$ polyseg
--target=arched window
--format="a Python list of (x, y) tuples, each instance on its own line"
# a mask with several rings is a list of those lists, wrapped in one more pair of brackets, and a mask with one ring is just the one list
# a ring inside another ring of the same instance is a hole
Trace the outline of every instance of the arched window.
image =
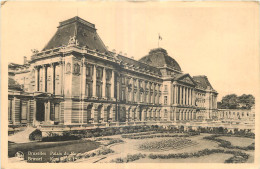
[(168, 115), (167, 109), (165, 109), (164, 112), (164, 117), (166, 118)]

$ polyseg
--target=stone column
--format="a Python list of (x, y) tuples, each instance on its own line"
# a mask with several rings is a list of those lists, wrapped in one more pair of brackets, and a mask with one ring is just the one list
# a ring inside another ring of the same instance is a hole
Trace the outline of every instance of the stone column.
[(61, 72), (61, 77), (62, 75), (60, 86), (60, 91), (61, 95), (64, 95), (64, 91), (65, 81), (65, 61), (61, 61), (63, 62), (60, 62), (61, 66), (60, 70)]
[(50, 82), (49, 91), (48, 92), (52, 94), (53, 94), (53, 87), (54, 83), (53, 85), (54, 79), (53, 81), (54, 77), (53, 75), (54, 75), (53, 71), (54, 73), (54, 64), (53, 63), (49, 65), (51, 66), (49, 67), (50, 71)]
[(52, 74), (53, 72), (52, 77), (52, 93), (55, 94), (55, 79), (56, 71), (56, 67), (55, 63), (52, 64), (53, 68), (53, 70)]
[(192, 89), (191, 94), (191, 105), (195, 105), (194, 100), (194, 89)]
[(173, 86), (172, 93), (172, 100), (173, 98), (172, 103), (174, 105), (176, 100), (175, 99), (175, 85), (173, 83), (172, 88)]
[(93, 65), (93, 97), (96, 97), (96, 65)]
[(189, 96), (188, 101), (188, 105), (191, 105), (191, 88), (189, 88), (188, 93)]
[(102, 98), (106, 98), (106, 68), (104, 66), (103, 71), (102, 84), (103, 82), (102, 87)]
[(148, 96), (146, 101), (149, 105), (150, 101), (150, 96), (151, 98), (150, 89), (150, 82), (147, 82), (148, 94)]
[(153, 87), (152, 91), (153, 89), (153, 94), (152, 103), (155, 104), (155, 89), (156, 85), (157, 84), (153, 83)]
[(160, 101), (159, 100), (160, 86), (158, 83), (157, 88), (157, 92), (156, 99), (158, 105)]
[(111, 98), (114, 99), (114, 95), (115, 93), (114, 94), (115, 83), (114, 70), (112, 70), (111, 83)]
[(190, 105), (190, 101), (189, 103), (190, 97), (190, 88), (187, 88), (187, 105)]
[(49, 69), (47, 69), (48, 67), (47, 63), (45, 66), (44, 64), (44, 69), (43, 73), (44, 71), (43, 75), (44, 73), (43, 80), (44, 78), (43, 83), (44, 81), (43, 86), (43, 92), (47, 92), (47, 83), (48, 85), (47, 80), (48, 80), (47, 77), (48, 79), (48, 74), (47, 70)]
[(140, 103), (141, 98), (140, 100), (140, 84), (138, 79), (136, 80), (137, 86), (137, 97), (136, 95), (137, 99), (136, 98), (138, 104), (139, 101)]
[(179, 98), (178, 100), (179, 96), (179, 87), (180, 86), (176, 85), (176, 97), (175, 95), (176, 99), (176, 104), (179, 104)]
[(135, 100), (135, 99), (134, 96), (135, 98), (134, 93), (135, 88), (134, 83), (134, 79), (132, 77), (132, 86), (131, 97), (131, 101), (134, 102)]
[(186, 105), (186, 87), (183, 87), (183, 105)]
[[(34, 106), (33, 113), (33, 126), (35, 126), (36, 120), (36, 115), (37, 111), (36, 106), (36, 100), (33, 100), (33, 108)], [(13, 111), (12, 114), (13, 116)], [(13, 107), (13, 109), (14, 109), (14, 108)]]
[(34, 74), (35, 78), (35, 91), (39, 91), (38, 82), (39, 84), (39, 78), (38, 73), (39, 75), (39, 70), (37, 66), (33, 67), (35, 68), (35, 73), (34, 71), (35, 75)]
[(180, 91), (179, 104), (181, 104), (182, 106), (183, 102), (183, 99), (182, 86), (178, 86), (180, 87)]
[(81, 93), (83, 100), (85, 98), (86, 90), (86, 69), (85, 58), (83, 58), (82, 61), (82, 89)]
[(186, 105), (188, 105), (188, 89), (187, 86), (185, 92), (186, 90), (186, 97), (185, 95), (186, 100), (185, 98), (186, 102), (185, 100)]

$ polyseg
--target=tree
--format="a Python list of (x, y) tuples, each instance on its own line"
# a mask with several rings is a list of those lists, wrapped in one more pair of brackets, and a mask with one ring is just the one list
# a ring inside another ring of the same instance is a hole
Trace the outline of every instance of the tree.
[(244, 94), (238, 97), (238, 102), (242, 105), (239, 107), (246, 109), (251, 109), (251, 108), (255, 103), (255, 97), (253, 95), (249, 94), (248, 95)]
[(223, 97), (221, 103), (222, 101), (222, 107), (226, 109), (236, 109), (238, 106), (238, 98), (236, 94), (229, 94), (231, 95), (227, 95)]
[(217, 103), (218, 108), (223, 109), (251, 109), (251, 108), (255, 103), (255, 97), (253, 95), (249, 94), (244, 94), (240, 96), (238, 96), (235, 94), (231, 94), (224, 96), (221, 101)]

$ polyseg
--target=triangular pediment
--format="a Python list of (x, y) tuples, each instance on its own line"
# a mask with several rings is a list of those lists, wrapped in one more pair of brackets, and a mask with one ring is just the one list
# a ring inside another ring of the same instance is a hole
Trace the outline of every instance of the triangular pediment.
[(190, 75), (189, 74), (185, 74), (187, 75), (182, 76), (177, 79), (178, 82), (180, 82), (192, 85), (196, 85), (194, 81)]

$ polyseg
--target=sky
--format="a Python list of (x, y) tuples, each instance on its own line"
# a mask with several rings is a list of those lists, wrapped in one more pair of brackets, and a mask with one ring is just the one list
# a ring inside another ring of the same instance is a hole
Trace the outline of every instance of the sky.
[(152, 49), (158, 47), (158, 33), (162, 37), (159, 46), (167, 50), (168, 54), (178, 62), (184, 73), (188, 73), (192, 76), (199, 75), (206, 75), (210, 81), (214, 89), (219, 93), (218, 101), (225, 95), (234, 93), (238, 95), (244, 94), (251, 94), (256, 95), (259, 91), (259, 11), (257, 2), (148, 2), (53, 2), (7, 2), (1, 8), (1, 50), (2, 64), (8, 62), (23, 63), (23, 56), (27, 56), (30, 59), (32, 49), (42, 50), (57, 30), (59, 22), (73, 17), (77, 15), (83, 19), (95, 24), (99, 35), (109, 50), (126, 53), (128, 57), (132, 56), (137, 60), (146, 55)]

